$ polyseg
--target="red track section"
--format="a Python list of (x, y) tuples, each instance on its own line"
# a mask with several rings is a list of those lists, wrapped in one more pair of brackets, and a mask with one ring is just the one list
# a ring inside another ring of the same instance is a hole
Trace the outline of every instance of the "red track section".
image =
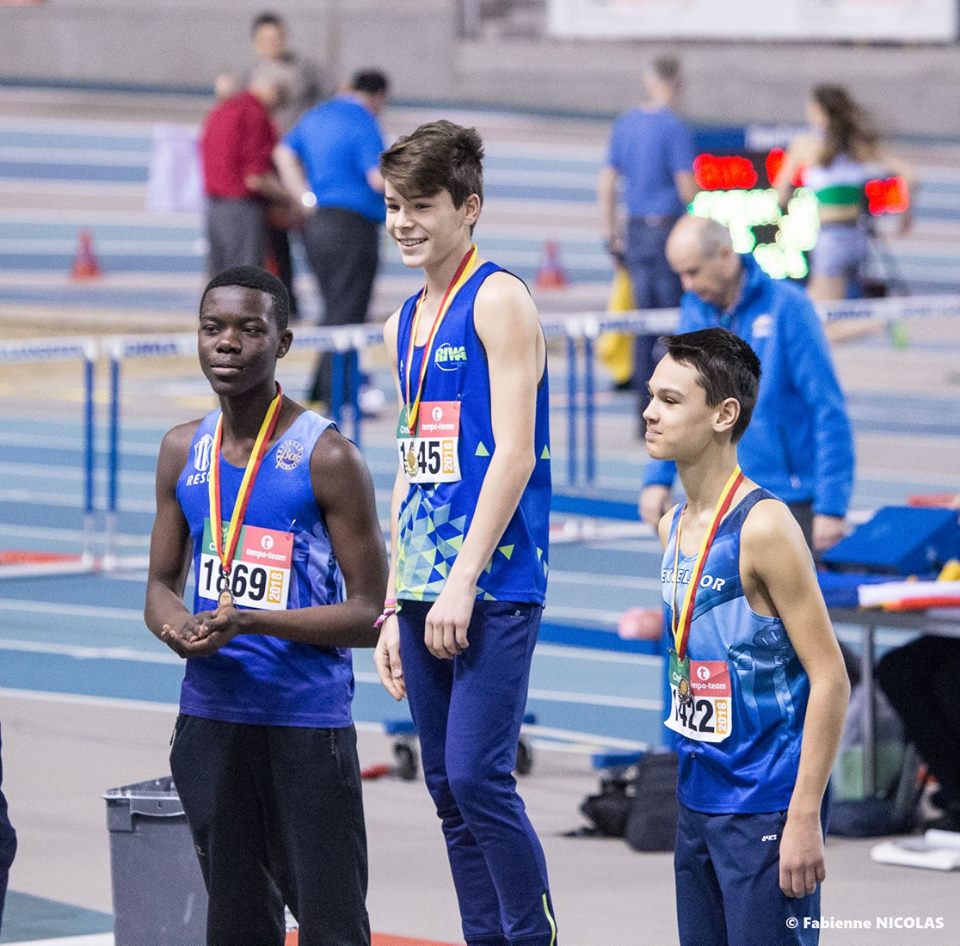
[[(446, 943), (418, 938), (403, 937), (387, 934), (374, 933), (372, 939), (372, 946), (457, 946), (457, 944)], [(293, 930), (287, 934), (285, 946), (297, 946), (298, 940), (297, 931)]]

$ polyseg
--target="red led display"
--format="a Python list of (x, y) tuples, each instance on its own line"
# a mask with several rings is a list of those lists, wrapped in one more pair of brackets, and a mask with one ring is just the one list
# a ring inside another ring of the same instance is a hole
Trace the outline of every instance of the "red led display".
[(902, 213), (908, 210), (910, 205), (908, 187), (902, 177), (892, 177), (885, 179), (874, 179), (867, 182), (865, 186), (865, 191), (869, 213), (873, 215), (888, 213)]
[(758, 174), (749, 158), (736, 155), (720, 156), (704, 152), (695, 158), (693, 166), (694, 175), (697, 185), (704, 190), (725, 190), (752, 189), (758, 181)]

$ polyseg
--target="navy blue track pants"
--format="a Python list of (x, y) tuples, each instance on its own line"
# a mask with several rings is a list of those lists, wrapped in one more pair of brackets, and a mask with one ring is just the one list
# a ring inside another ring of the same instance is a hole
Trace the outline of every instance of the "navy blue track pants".
[(425, 620), (432, 603), (403, 601), (399, 618), (402, 660), (411, 712), (418, 732), (426, 784), (441, 820), (460, 909), (464, 936), (468, 946), (554, 946), (558, 944), (543, 849), (527, 816), (512, 774), (526, 701), (530, 667), (542, 611), (541, 605), (477, 601), (468, 631), (469, 648), (451, 661), (432, 657), (424, 643)]

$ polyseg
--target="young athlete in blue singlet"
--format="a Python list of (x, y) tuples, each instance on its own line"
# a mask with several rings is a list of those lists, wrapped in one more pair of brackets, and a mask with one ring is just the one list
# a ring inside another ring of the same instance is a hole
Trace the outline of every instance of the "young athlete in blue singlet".
[(645, 412), (647, 449), (653, 458), (675, 460), (687, 499), (664, 516), (658, 529), (665, 548), (661, 579), (669, 643), (668, 679), (671, 701), (666, 720), (679, 758), (678, 793), (680, 812), (675, 857), (677, 911), (681, 946), (772, 946), (817, 943), (820, 884), (825, 876), (823, 849), (824, 796), (839, 742), (849, 688), (840, 651), (819, 588), (803, 534), (784, 503), (741, 475), (735, 444), (747, 426), (757, 395), (761, 366), (746, 342), (723, 329), (709, 329), (666, 338), (667, 351), (650, 380), (651, 401)]
[(375, 657), (383, 684), (396, 699), (407, 695), (420, 740), (426, 782), (442, 822), (467, 946), (555, 946), (557, 937), (543, 851), (518, 795), (512, 774), (546, 585), (550, 471), (546, 351), (536, 309), (522, 282), (492, 263), (482, 261), (471, 239), (482, 205), (482, 144), (476, 131), (436, 121), (401, 139), (382, 156), (388, 227), (407, 266), (423, 268), (426, 286), (386, 322), (384, 339), (396, 369), (401, 412), (397, 435), (399, 469), (393, 494), (390, 593)]
[[(284, 903), (299, 921), (301, 945), (370, 946), (370, 933), (365, 904), (367, 861), (356, 739), (350, 711), (354, 685), (349, 646), (370, 646), (386, 575), (386, 561), (370, 476), (357, 450), (326, 420), (284, 397), (275, 379), (276, 363), (290, 348), (287, 293), (279, 279), (255, 267), (234, 267), (211, 279), (200, 301), (198, 350), (201, 367), (221, 405), (203, 419), (174, 427), (162, 441), (157, 470), (157, 513), (152, 536), (145, 619), (150, 630), (187, 662), (170, 766), (194, 840), (209, 897), (207, 946), (281, 946), (285, 939)], [(196, 582), (192, 608), (186, 609), (181, 596), (191, 561)]]

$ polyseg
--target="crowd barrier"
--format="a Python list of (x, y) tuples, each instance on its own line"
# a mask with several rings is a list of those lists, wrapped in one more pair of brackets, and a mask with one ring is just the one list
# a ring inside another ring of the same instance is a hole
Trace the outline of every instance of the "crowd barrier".
[[(83, 561), (93, 562), (96, 497), (95, 407), (97, 363), (103, 358), (108, 364), (107, 457), (105, 511), (105, 553), (98, 567), (113, 569), (118, 561), (115, 538), (117, 529), (122, 423), (120, 408), (123, 364), (134, 359), (196, 354), (196, 333), (153, 336), (139, 335), (20, 340), (0, 343), (0, 364), (18, 364), (77, 359), (83, 364), (84, 540)], [(594, 486), (596, 479), (596, 412), (595, 343), (600, 334), (607, 331), (658, 335), (668, 333), (676, 326), (676, 309), (605, 314), (589, 312), (542, 318), (545, 337), (564, 342), (567, 360), (566, 424), (567, 428), (567, 487)], [(297, 328), (297, 349), (332, 353), (334, 402), (330, 405), (331, 416), (342, 427), (349, 416), (349, 434), (359, 447), (362, 442), (362, 414), (359, 403), (358, 379), (357, 362), (361, 351), (383, 344), (380, 325), (358, 325), (332, 328)], [(827, 321), (870, 318), (888, 326), (919, 317), (960, 317), (960, 295), (853, 300), (820, 305), (821, 316)], [(346, 371), (352, 381), (346, 400), (341, 396)]]

